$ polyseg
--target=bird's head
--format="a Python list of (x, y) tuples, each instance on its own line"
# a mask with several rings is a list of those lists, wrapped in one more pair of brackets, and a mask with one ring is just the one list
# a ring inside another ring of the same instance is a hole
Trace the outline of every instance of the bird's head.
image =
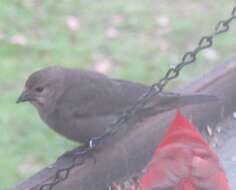
[(28, 102), (27, 101), (31, 103), (40, 111), (50, 104), (62, 93), (64, 77), (63, 72), (63, 68), (56, 66), (52, 67), (50, 67), (37, 71), (30, 75), (25, 84), (25, 86), (24, 90), (19, 97), (17, 101), (17, 103), (26, 102)]

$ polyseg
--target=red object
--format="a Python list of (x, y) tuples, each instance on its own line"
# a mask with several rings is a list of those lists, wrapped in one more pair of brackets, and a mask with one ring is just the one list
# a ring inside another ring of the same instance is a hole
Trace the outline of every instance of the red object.
[(179, 110), (176, 112), (176, 117), (167, 131), (155, 152), (152, 159), (144, 171), (144, 174), (139, 181), (142, 190), (213, 190), (231, 190), (224, 172), (220, 165), (219, 161), (216, 154), (212, 150), (207, 142), (193, 125), (183, 116)]

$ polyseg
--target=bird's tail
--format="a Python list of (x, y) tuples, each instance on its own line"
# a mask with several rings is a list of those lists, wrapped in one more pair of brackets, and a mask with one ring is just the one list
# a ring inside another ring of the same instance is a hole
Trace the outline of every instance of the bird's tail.
[(153, 97), (149, 104), (148, 102), (147, 105), (137, 113), (141, 118), (150, 116), (165, 112), (178, 108), (183, 107), (189, 105), (200, 104), (210, 102), (214, 102), (218, 101), (218, 98), (216, 96), (207, 94), (191, 94), (187, 95), (172, 93), (164, 93), (166, 94), (162, 94), (159, 96)]
[(176, 100), (177, 107), (181, 107), (187, 105), (200, 104), (208, 102), (211, 102), (218, 101), (218, 98), (217, 97), (213, 95), (203, 94), (191, 94), (189, 95), (180, 95), (177, 101)]

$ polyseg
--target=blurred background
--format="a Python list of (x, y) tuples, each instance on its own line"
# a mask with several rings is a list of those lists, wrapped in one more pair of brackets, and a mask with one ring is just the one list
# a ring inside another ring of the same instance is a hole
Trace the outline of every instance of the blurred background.
[[(28, 104), (17, 105), (15, 101), (23, 88), (26, 78), (34, 71), (50, 65), (62, 65), (68, 67), (85, 68), (94, 70), (116, 78), (122, 78), (150, 84), (156, 81), (163, 75), (170, 65), (178, 63), (184, 52), (195, 47), (201, 37), (213, 31), (216, 22), (229, 16), (234, 4), (234, 0), (209, 0), (205, 1), (193, 0), (150, 0), (146, 1), (140, 0), (101, 0), (97, 1), (91, 0), (0, 0), (0, 108), (0, 188), (8, 188), (33, 174), (52, 162), (64, 152), (77, 145), (50, 131), (39, 118), (33, 107)], [(184, 70), (180, 77), (167, 87), (172, 88), (178, 84), (190, 81), (202, 75), (216, 65), (233, 56), (236, 49), (236, 40), (235, 36), (236, 28), (236, 23), (231, 29), (229, 33), (219, 36), (213, 48), (204, 51), (198, 58), (197, 62)]]

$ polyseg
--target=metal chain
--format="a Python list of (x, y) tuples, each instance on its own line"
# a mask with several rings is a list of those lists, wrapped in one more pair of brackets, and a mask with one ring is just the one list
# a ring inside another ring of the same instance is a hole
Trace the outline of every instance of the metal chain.
[(51, 181), (40, 186), (38, 190), (51, 190), (57, 184), (67, 179), (71, 170), (75, 167), (81, 165), (85, 162), (85, 158), (82, 156), (85, 156), (92, 152), (106, 137), (111, 136), (117, 132), (123, 124), (124, 124), (141, 108), (154, 96), (160, 94), (169, 81), (173, 80), (179, 76), (181, 70), (186, 66), (195, 62), (197, 55), (203, 50), (212, 46), (213, 44), (213, 39), (218, 35), (226, 32), (229, 30), (231, 22), (236, 19), (236, 5), (232, 11), (231, 15), (228, 19), (219, 21), (215, 27), (214, 32), (210, 35), (202, 37), (199, 42), (196, 48), (191, 51), (185, 53), (180, 63), (172, 67), (170, 67), (166, 74), (156, 83), (154, 83), (144, 95), (138, 99), (136, 104), (132, 106), (127, 110), (116, 120), (109, 126), (104, 134), (100, 136), (91, 139), (88, 146), (84, 147), (81, 151), (76, 152), (76, 157), (75, 155), (70, 166), (60, 169), (56, 171), (55, 175)]

